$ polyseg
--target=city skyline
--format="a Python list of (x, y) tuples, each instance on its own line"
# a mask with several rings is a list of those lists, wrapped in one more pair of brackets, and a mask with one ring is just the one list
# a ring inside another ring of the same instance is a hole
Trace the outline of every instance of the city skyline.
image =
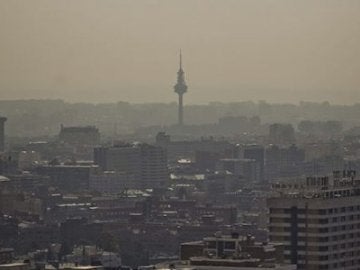
[(206, 270), (271, 270), (360, 269), (360, 34), (360, 0), (261, 0), (186, 0), (178, 1), (156, 0), (79, 0), (75, 1), (23, 0), (1, 0), (0, 8), (0, 270)]

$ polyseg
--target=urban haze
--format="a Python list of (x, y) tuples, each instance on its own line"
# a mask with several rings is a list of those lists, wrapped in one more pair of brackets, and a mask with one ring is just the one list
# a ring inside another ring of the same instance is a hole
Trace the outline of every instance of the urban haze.
[(58, 98), (68, 101), (106, 102), (117, 100), (132, 102), (170, 102), (174, 100), (171, 91), (174, 75), (174, 64), (177, 60), (179, 48), (183, 50), (186, 69), (192, 89), (187, 98), (189, 104), (203, 104), (211, 101), (266, 100), (270, 102), (327, 101), (332, 103), (349, 104), (359, 101), (360, 39), (358, 32), (360, 21), (359, 15), (360, 3), (356, 0), (337, 1), (333, 0), (301, 1), (272, 0), (258, 1), (231, 0), (183, 1), (80, 0), (76, 1), (18, 0), (1, 0), (0, 5), (0, 31), (1, 35), (0, 54), (1, 63), (0, 81), (1, 99)]
[(1, 0), (0, 5), (0, 270), (148, 270), (152, 269), (213, 270), (281, 270), (360, 269), (360, 0), (317, 0), (313, 1), (277, 0), (189, 0), (177, 1), (155, 0), (87, 0), (65, 1), (33, 0)]

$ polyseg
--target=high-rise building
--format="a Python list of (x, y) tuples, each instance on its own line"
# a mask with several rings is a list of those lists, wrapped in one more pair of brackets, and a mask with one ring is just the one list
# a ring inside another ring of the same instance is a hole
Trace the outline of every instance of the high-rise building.
[(134, 186), (137, 188), (148, 188), (163, 187), (168, 179), (167, 159), (166, 150), (160, 147), (146, 144), (125, 144), (112, 147), (103, 147), (95, 148), (94, 153), (94, 162), (98, 165), (105, 171), (112, 171), (123, 172), (127, 174), (135, 181)]
[(183, 125), (183, 96), (187, 91), (187, 86), (185, 80), (184, 72), (182, 68), (182, 55), (180, 50), (180, 58), (179, 69), (177, 73), (177, 82), (175, 86), (174, 85), (174, 90), (178, 95), (179, 100), (178, 109), (178, 124), (179, 126)]
[(59, 140), (66, 143), (70, 144), (81, 145), (98, 145), (100, 142), (100, 133), (98, 129), (94, 126), (83, 126), (65, 127), (61, 124), (61, 129), (59, 135)]
[(286, 177), (294, 177), (298, 176), (303, 175), (305, 156), (305, 150), (294, 145), (287, 147), (280, 147), (276, 145), (270, 145), (265, 151), (265, 167), (266, 177), (267, 181), (271, 182), (279, 178)]
[(5, 149), (5, 123), (7, 119), (6, 117), (0, 117), (0, 152), (3, 152)]
[(98, 147), (94, 149), (94, 160), (95, 164), (99, 165), (104, 171), (112, 171), (125, 172), (130, 175), (134, 176), (135, 179), (140, 179), (141, 175), (141, 149), (134, 144), (123, 144), (121, 145), (116, 145), (112, 147)]
[(170, 162), (179, 160), (184, 158), (199, 161), (196, 157), (196, 152), (219, 153), (219, 157), (223, 157), (223, 158), (235, 156), (236, 147), (228, 141), (224, 140), (217, 140), (212, 137), (208, 138), (201, 138), (201, 140), (177, 140), (175, 141), (171, 140), (170, 136), (163, 132), (159, 132), (156, 138), (156, 145), (161, 147), (167, 151), (167, 156)]
[(134, 178), (130, 175), (126, 173), (122, 172), (108, 171), (97, 173), (91, 174), (89, 180), (89, 189), (103, 193), (114, 194), (118, 194), (127, 189), (135, 188), (134, 184), (135, 184)]
[(237, 176), (241, 176), (241, 177), (249, 182), (257, 182), (258, 180), (257, 168), (257, 164), (255, 160), (253, 159), (241, 159), (228, 158), (224, 159), (221, 159), (218, 161), (216, 166), (217, 170), (225, 172), (227, 171), (232, 173), (233, 175)]
[(332, 177), (310, 177), (290, 183), (279, 183), (274, 186), (274, 196), (268, 199), (269, 217), (269, 235), (270, 241), (284, 243), (284, 252), (285, 262), (298, 265), (298, 269), (360, 269), (360, 180), (355, 179), (355, 171), (336, 171)]
[(244, 149), (244, 158), (247, 159), (252, 159), (256, 161), (257, 169), (258, 172), (257, 177), (257, 181), (262, 182), (264, 181), (264, 176), (265, 156), (265, 150), (263, 146), (257, 145), (246, 145)]
[(141, 171), (142, 187), (145, 188), (164, 187), (167, 180), (169, 176), (168, 174), (167, 161), (167, 157), (166, 152), (163, 148), (147, 144), (142, 144), (140, 148), (141, 150)]
[(276, 123), (269, 126), (269, 143), (282, 146), (283, 145), (290, 145), (295, 143), (295, 132), (293, 126), (290, 124), (282, 124)]

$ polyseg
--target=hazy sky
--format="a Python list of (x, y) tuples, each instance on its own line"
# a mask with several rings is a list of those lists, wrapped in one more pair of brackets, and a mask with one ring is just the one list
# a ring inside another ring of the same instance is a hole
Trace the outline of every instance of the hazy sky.
[(211, 101), (221, 101), (266, 100), (270, 102), (296, 102), (300, 100), (329, 101), (333, 103), (349, 103), (360, 102), (360, 0), (201, 0), (158, 1), (122, 0), (0, 0), (0, 99), (39, 98), (60, 98), (70, 101), (84, 101), (99, 102), (123, 100), (133, 102), (164, 102), (177, 101), (173, 91), (178, 67), (178, 49), (182, 48), (187, 82), (189, 86), (184, 103), (205, 103)]

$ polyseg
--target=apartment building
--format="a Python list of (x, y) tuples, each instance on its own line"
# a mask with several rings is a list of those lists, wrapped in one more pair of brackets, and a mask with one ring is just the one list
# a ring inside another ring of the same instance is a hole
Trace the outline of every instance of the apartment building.
[(295, 181), (291, 183), (280, 183), (274, 184), (274, 195), (267, 201), (269, 212), (269, 237), (271, 242), (280, 242), (284, 244), (284, 254), (285, 262), (298, 265), (298, 269), (360, 269), (360, 181), (356, 177), (356, 171), (336, 171), (332, 177), (309, 177), (301, 181)]

